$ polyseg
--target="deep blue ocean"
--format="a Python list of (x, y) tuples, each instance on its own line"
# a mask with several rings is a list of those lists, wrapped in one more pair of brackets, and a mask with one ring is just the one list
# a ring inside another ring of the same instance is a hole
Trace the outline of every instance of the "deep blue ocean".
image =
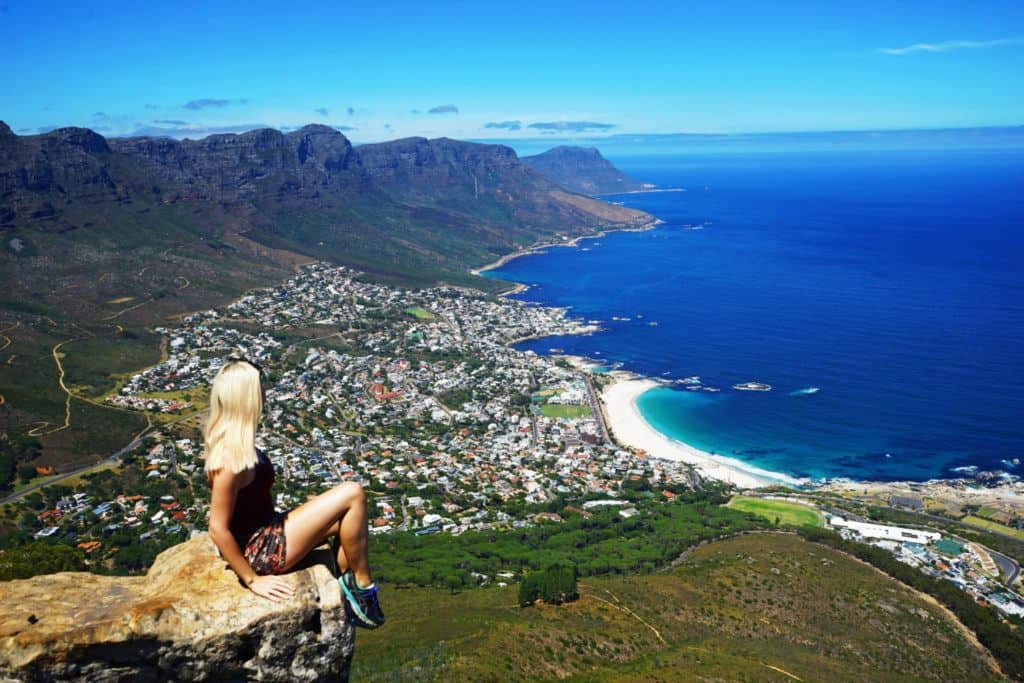
[[(604, 197), (650, 213), (666, 222), (650, 232), (614, 234), (515, 260), (488, 275), (531, 285), (520, 300), (569, 307), (573, 317), (601, 320), (605, 331), (589, 336), (547, 338), (520, 345), (544, 354), (554, 349), (605, 361), (648, 376), (675, 379), (696, 375), (720, 393), (686, 391), (682, 386), (653, 389), (637, 402), (648, 421), (663, 433), (707, 451), (735, 456), (764, 468), (799, 476), (894, 480), (957, 476), (953, 468), (970, 466), (1023, 474), (1024, 452), (1024, 151), (948, 151), (759, 153), (612, 159), (637, 179), (687, 191)], [(771, 392), (741, 392), (730, 387), (747, 380), (769, 383)], [(818, 386), (818, 393), (792, 393)]]

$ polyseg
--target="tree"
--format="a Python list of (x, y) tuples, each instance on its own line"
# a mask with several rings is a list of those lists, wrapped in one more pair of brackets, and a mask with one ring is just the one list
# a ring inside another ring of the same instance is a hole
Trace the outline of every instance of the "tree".
[(5, 551), (0, 557), (0, 580), (25, 579), (33, 576), (66, 571), (81, 571), (85, 569), (84, 557), (81, 551), (66, 545), (59, 544), (51, 545), (40, 541), (36, 541), (25, 545)]
[(520, 584), (519, 601), (521, 606), (529, 606), (539, 599), (549, 604), (560, 604), (578, 599), (577, 584), (577, 573), (575, 565), (556, 564), (538, 572), (532, 572), (526, 576)]
[(450, 574), (445, 577), (445, 584), (451, 594), (454, 595), (462, 586), (462, 581), (458, 575)]
[(18, 478), (25, 482), (29, 481), (36, 476), (35, 466), (28, 464), (25, 464), (18, 466), (17, 471)]

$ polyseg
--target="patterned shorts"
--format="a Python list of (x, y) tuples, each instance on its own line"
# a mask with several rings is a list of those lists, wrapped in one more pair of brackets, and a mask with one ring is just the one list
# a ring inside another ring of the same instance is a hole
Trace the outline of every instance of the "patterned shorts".
[(243, 554), (257, 575), (278, 574), (284, 571), (286, 559), (286, 539), (284, 531), (284, 521), (287, 513), (278, 512), (269, 523), (253, 532), (244, 547)]

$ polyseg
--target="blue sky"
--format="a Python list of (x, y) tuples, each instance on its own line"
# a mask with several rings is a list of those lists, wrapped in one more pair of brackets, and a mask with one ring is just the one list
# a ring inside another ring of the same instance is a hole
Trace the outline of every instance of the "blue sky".
[(689, 132), (721, 133), (999, 126), (1024, 125), (1024, 2), (765, 2), (759, 7), (750, 2), (533, 2), (492, 5), (476, 2), (379, 2), (214, 4), (142, 2), (76, 3), (0, 0), (0, 118), (22, 135), (62, 125), (84, 125), (113, 136), (137, 131), (192, 136), (268, 125), (287, 129), (315, 121), (337, 126), (358, 142), (416, 135), (500, 139)]

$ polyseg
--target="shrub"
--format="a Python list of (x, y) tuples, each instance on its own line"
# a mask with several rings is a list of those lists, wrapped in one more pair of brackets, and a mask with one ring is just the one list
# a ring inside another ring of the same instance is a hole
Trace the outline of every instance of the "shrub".
[(4, 552), (0, 556), (0, 580), (23, 579), (38, 575), (49, 574), (65, 571), (81, 571), (85, 569), (84, 557), (81, 551), (66, 545), (59, 544), (51, 545), (39, 540)]
[(577, 584), (577, 574), (575, 566), (563, 564), (555, 564), (541, 571), (533, 572), (526, 575), (520, 585), (519, 600), (521, 606), (529, 606), (539, 599), (550, 604), (560, 604), (578, 599)]

